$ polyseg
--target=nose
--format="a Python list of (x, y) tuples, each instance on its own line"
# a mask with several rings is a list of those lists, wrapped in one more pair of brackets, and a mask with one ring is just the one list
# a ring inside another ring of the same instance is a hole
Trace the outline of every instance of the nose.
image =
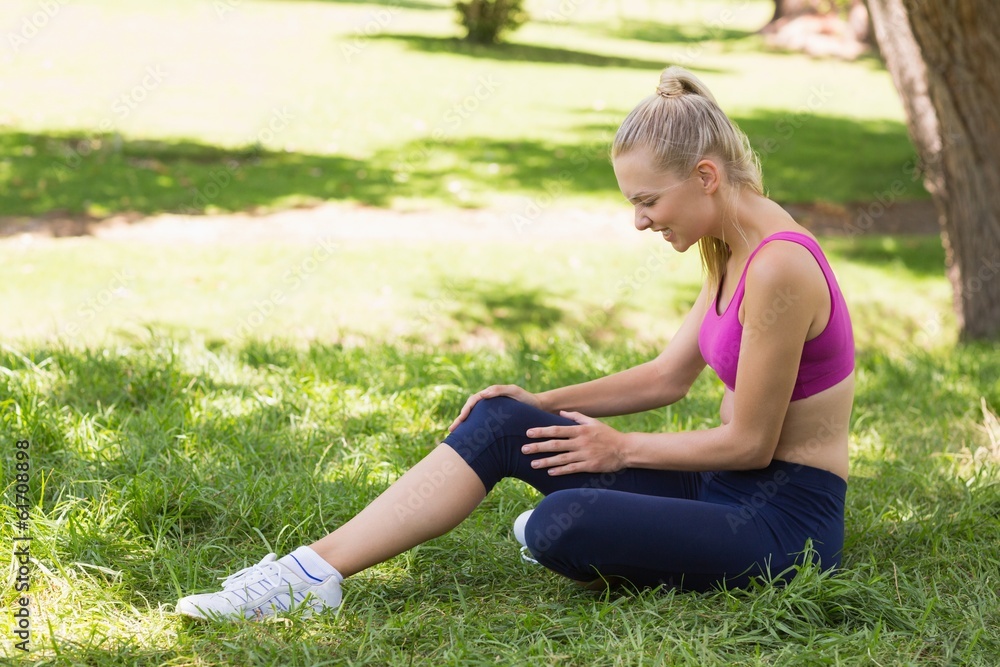
[(652, 222), (648, 217), (644, 215), (644, 206), (638, 203), (635, 208), (634, 220), (634, 224), (637, 230), (642, 231), (650, 227)]

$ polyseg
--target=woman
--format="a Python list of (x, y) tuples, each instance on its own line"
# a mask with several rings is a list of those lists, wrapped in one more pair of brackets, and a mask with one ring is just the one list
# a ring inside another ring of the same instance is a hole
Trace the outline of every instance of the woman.
[[(340, 605), (342, 579), (448, 531), (469, 515), (501, 477), (514, 477), (528, 482), (546, 496), (516, 531), (534, 560), (582, 584), (612, 579), (700, 590), (719, 585), (743, 586), (756, 576), (788, 572), (806, 554), (826, 568), (837, 567), (843, 543), (844, 505), (848, 471), (848, 429), (853, 400), (854, 343), (848, 310), (833, 274), (815, 239), (763, 193), (759, 166), (744, 134), (727, 118), (705, 86), (688, 71), (673, 66), (662, 73), (659, 87), (630, 113), (617, 132), (611, 151), (616, 177), (625, 198), (635, 206), (635, 227), (655, 231), (681, 253), (698, 243), (706, 274), (704, 287), (671, 344), (654, 360), (606, 377), (537, 394), (509, 385), (494, 385), (470, 397), (439, 446), (350, 521), (317, 542), (276, 560), (274, 554), (228, 578), (220, 591), (180, 599), (176, 611), (196, 617), (261, 617), (296, 606), (308, 612)], [(679, 433), (621, 433), (595, 418), (660, 408), (683, 398), (707, 363), (726, 385), (717, 428)]]

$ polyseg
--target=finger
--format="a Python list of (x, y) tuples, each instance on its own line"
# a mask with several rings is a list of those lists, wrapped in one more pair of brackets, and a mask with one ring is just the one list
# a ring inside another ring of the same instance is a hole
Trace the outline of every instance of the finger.
[(449, 427), (448, 431), (453, 431), (461, 422), (465, 420), (479, 401), (485, 398), (489, 398), (503, 394), (503, 385), (492, 385), (470, 396), (464, 405), (459, 414)]
[(580, 423), (594, 421), (593, 418), (578, 412), (561, 410), (560, 415), (571, 419)]
[(447, 431), (452, 432), (461, 423), (463, 422), (468, 415), (469, 412), (468, 401), (465, 406), (461, 409), (459, 414), (449, 426)]
[(538, 469), (552, 468), (558, 466), (565, 465), (573, 462), (573, 456), (569, 453), (563, 453), (536, 459), (531, 462), (531, 468)]
[(579, 427), (576, 425), (553, 425), (555, 426), (537, 427), (532, 427), (526, 431), (526, 436), (530, 438), (565, 438), (572, 437)]
[(466, 419), (475, 405), (481, 398), (480, 394), (474, 394), (469, 397), (456, 418), (448, 428), (449, 432), (453, 431), (458, 425)]
[[(548, 466), (540, 466), (540, 468), (545, 470), (548, 475), (553, 476), (572, 474), (582, 472), (588, 472), (586, 461), (575, 460), (569, 455), (562, 455), (558, 457), (553, 456), (541, 460), (546, 462)], [(555, 459), (562, 459), (561, 461)]]
[(528, 455), (544, 453), (565, 452), (575, 451), (577, 447), (572, 439), (558, 439), (556, 440), (550, 440), (534, 443), (527, 443), (523, 445), (521, 449), (522, 453)]

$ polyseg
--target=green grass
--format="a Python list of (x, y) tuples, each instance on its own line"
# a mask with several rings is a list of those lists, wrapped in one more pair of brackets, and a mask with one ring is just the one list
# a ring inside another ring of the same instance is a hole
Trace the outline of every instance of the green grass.
[[(844, 571), (834, 579), (807, 568), (789, 586), (708, 593), (586, 592), (519, 559), (509, 525), (538, 496), (526, 486), (506, 480), (459, 529), (348, 580), (342, 612), (308, 621), (214, 626), (188, 622), (171, 614), (176, 598), (264, 555), (311, 541), (349, 518), (435, 445), (469, 392), (493, 382), (513, 382), (538, 390), (591, 378), (648, 359), (667, 340), (697, 288), (693, 255), (677, 256), (642, 279), (648, 246), (563, 241), (559, 261), (540, 262), (523, 245), (519, 255), (499, 244), (489, 253), (456, 243), (417, 249), (398, 242), (344, 246), (248, 337), (230, 336), (231, 326), (276, 275), (310, 253), (311, 246), (290, 244), (142, 245), (85, 240), (0, 243), (5, 271), (18, 264), (19, 301), (7, 313), (21, 322), (63, 320), (106, 288), (115, 270), (133, 267), (137, 276), (101, 312), (84, 322), (87, 336), (74, 340), (56, 331), (10, 326), (0, 360), (4, 501), (11, 504), (14, 440), (27, 437), (32, 443), (34, 654), (24, 661), (4, 631), (2, 648), (10, 659), (48, 665), (386, 664), (993, 665), (1000, 648), (1000, 607), (996, 599), (1000, 462), (989, 444), (981, 401), (995, 414), (1000, 403), (1000, 355), (990, 345), (956, 347), (937, 239), (861, 237), (824, 241), (851, 302), (859, 344)], [(667, 409), (609, 420), (619, 429), (702, 429), (715, 423), (721, 385), (706, 372), (683, 402)], [(325, 304), (354, 296), (327, 330)], [(12, 508), (3, 505), (2, 537), (10, 545), (14, 532)], [(226, 295), (205, 289), (223, 277), (241, 289)], [(617, 289), (628, 276), (640, 282), (634, 291)], [(65, 311), (47, 311), (60, 292)], [(3, 608), (12, 608), (13, 590), (4, 590)], [(474, 290), (466, 301), (449, 284)]]
[[(995, 665), (1000, 649), (1000, 608), (996, 596), (1000, 454), (996, 451), (1000, 353), (986, 344), (955, 347), (956, 331), (938, 238), (866, 236), (823, 240), (851, 306), (859, 349), (844, 570), (835, 579), (807, 568), (788, 586), (698, 594), (651, 591), (591, 594), (519, 559), (509, 525), (538, 496), (524, 485), (507, 480), (456, 531), (349, 579), (341, 612), (308, 621), (214, 626), (188, 622), (171, 613), (175, 600), (264, 555), (312, 541), (353, 515), (436, 444), (469, 392), (498, 381), (539, 390), (591, 378), (646, 360), (666, 343), (699, 290), (696, 255), (675, 255), (652, 241), (534, 235), (511, 222), (508, 240), (353, 241), (331, 223), (329, 236), (195, 242), (8, 239), (0, 242), (0, 428), (3, 544), (13, 544), (15, 440), (28, 438), (32, 449), (33, 654), (16, 652), (8, 624), (16, 593), (3, 589), (0, 659), (22, 665), (392, 664)], [(610, 133), (667, 62), (684, 63), (703, 76), (762, 153), (769, 192), (782, 202), (870, 200), (889, 190), (907, 198), (927, 196), (911, 175), (912, 152), (890, 77), (873, 61), (838, 63), (764, 51), (752, 31), (768, 18), (770, 2), (576, 2), (569, 21), (544, 16), (558, 3), (531, 3), (536, 19), (497, 48), (463, 44), (447, 2), (246, 1), (221, 18), (212, 3), (183, 0), (137, 6), (125, 0), (81, 0), (67, 4), (23, 50), (0, 56), (0, 213), (14, 215), (244, 211), (307, 205), (332, 199), (393, 208), (483, 206), (512, 215), (557, 189), (559, 205), (622, 205), (606, 156)], [(698, 429), (715, 424), (721, 385), (706, 372), (682, 404), (608, 421), (626, 430)], [(158, 65), (167, 75), (126, 115), (116, 103)], [(39, 8), (33, 0), (6, 2), (7, 30)], [(261, 134), (278, 109), (290, 117), (284, 128)], [(494, 90), (475, 98), (484, 79)]]
[[(611, 135), (633, 105), (654, 89), (658, 72), (668, 63), (682, 63), (703, 77), (764, 157), (769, 191), (780, 202), (868, 201), (893, 188), (903, 200), (927, 196), (911, 168), (914, 154), (890, 77), (872, 58), (846, 64), (766, 51), (752, 31), (768, 18), (768, 1), (572, 3), (571, 20), (545, 20), (555, 3), (529, 4), (538, 19), (512, 34), (510, 43), (489, 47), (463, 43), (450, 3), (244, 2), (221, 18), (210, 4), (188, 0), (137, 6), (120, 0), (81, 0), (63, 8), (33, 39), (0, 61), (4, 90), (0, 105), (0, 213), (31, 216), (58, 211), (102, 217), (121, 211), (206, 213), (309, 205), (332, 199), (399, 208), (507, 206), (511, 198), (536, 196), (558, 185), (567, 201), (580, 205), (621, 200), (606, 155)], [(15, 19), (38, 10), (32, 0), (15, 0), (8, 8)]]
[[(871, 658), (881, 664), (988, 664), (1000, 647), (996, 629), (1000, 616), (991, 583), (998, 559), (996, 504), (999, 500), (996, 463), (976, 462), (958, 450), (983, 444), (974, 407), (983, 394), (996, 406), (996, 389), (967, 375), (973, 368), (995, 378), (1000, 364), (974, 347), (952, 355), (918, 354), (904, 362), (869, 352), (860, 357), (858, 408), (854, 420), (854, 472), (849, 499), (845, 572), (834, 580), (809, 570), (789, 587), (706, 594), (597, 595), (578, 591), (557, 577), (519, 562), (509, 523), (534, 500), (526, 487), (507, 481), (456, 531), (350, 580), (340, 616), (285, 625), (207, 627), (182, 621), (168, 613), (173, 600), (271, 549), (288, 550), (344, 521), (433, 446), (470, 389), (500, 379), (538, 388), (577, 381), (645, 358), (641, 349), (594, 350), (564, 343), (491, 355), (314, 345), (304, 351), (273, 343), (218, 350), (160, 339), (145, 344), (79, 352), (35, 350), (33, 362), (8, 353), (5, 392), (21, 412), (5, 411), (5, 431), (32, 439), (36, 475), (45, 477), (45, 492), (34, 509), (34, 554), (46, 568), (34, 573), (37, 659), (50, 656), (46, 664), (311, 664), (334, 658), (365, 664), (564, 661), (570, 664), (853, 664)], [(710, 382), (700, 382), (689, 399), (672, 410), (615, 420), (621, 429), (696, 428), (711, 423), (717, 391)]]
[[(501, 333), (544, 343), (551, 337), (579, 334), (592, 342), (610, 342), (624, 335), (642, 344), (660, 344), (672, 336), (700, 288), (699, 260), (694, 251), (679, 255), (653, 236), (635, 234), (613, 242), (601, 237), (589, 240), (586, 233), (547, 238), (511, 225), (509, 239), (485, 242), (360, 240), (349, 238), (343, 227), (331, 223), (329, 236), (264, 242), (234, 238), (225, 242), (107, 241), (86, 237), (30, 242), (13, 240), (0, 244), (0, 299), (5, 305), (4, 338), (22, 344), (99, 345), (112, 333), (126, 340), (145, 339), (148, 326), (181, 338), (197, 337), (219, 346), (249, 338), (277, 338), (300, 345), (315, 340), (370, 340), (455, 344), (474, 338), (485, 343), (502, 343)], [(951, 290), (943, 275), (944, 253), (937, 237), (829, 237), (824, 245), (845, 272), (841, 279), (852, 306), (858, 344), (871, 347), (908, 345), (915, 337), (921, 345), (946, 345), (954, 341), (954, 319), (949, 310)], [(621, 226), (630, 226), (629, 209), (622, 207)]]

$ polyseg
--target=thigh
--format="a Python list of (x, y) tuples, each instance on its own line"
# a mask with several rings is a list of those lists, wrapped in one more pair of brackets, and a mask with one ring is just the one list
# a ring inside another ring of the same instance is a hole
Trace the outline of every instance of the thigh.
[(703, 591), (721, 583), (734, 586), (745, 585), (751, 577), (767, 572), (768, 565), (782, 567), (788, 558), (774, 542), (766, 525), (758, 520), (740, 523), (739, 530), (733, 529), (738, 510), (732, 506), (682, 498), (661, 497), (595, 488), (591, 493), (579, 489), (554, 492), (540, 503), (526, 525), (525, 535), (530, 552), (544, 565), (574, 580), (587, 581), (599, 576), (624, 578), (638, 585), (651, 586), (662, 585)]
[(513, 477), (526, 482), (545, 495), (567, 489), (582, 489), (586, 493), (608, 489), (668, 497), (695, 498), (700, 495), (707, 473), (629, 469), (605, 473), (581, 473), (559, 476), (548, 475), (547, 470), (531, 468), (531, 462), (547, 455), (524, 455), (520, 449), (525, 443), (543, 441), (539, 438), (529, 438), (525, 435), (528, 428), (552, 425), (571, 425), (576, 423), (570, 419), (544, 411), (507, 397), (499, 397), (479, 401), (465, 421), (444, 439), (445, 443), (454, 448), (479, 476), (488, 491), (503, 477)]

